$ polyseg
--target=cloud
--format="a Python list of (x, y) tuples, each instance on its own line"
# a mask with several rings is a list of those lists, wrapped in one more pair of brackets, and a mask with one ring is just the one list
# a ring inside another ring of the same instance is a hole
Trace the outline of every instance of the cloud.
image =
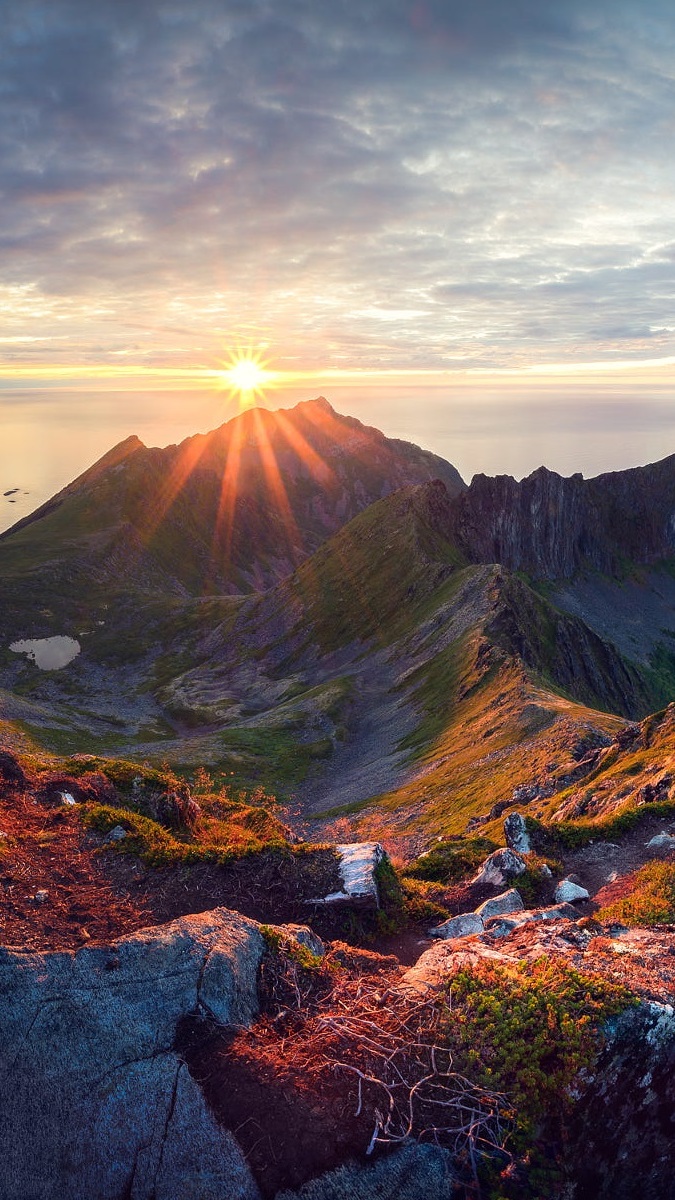
[[(218, 345), (251, 329), (283, 354), (399, 366), (460, 360), (498, 364), (603, 351), (641, 352), (647, 339), (671, 350), (672, 272), (672, 71), (675, 17), (666, 3), (598, 0), (412, 0), (286, 0), (197, 0), (188, 7), (177, 0), (8, 0), (0, 63), (0, 187), (4, 221), (0, 241), (0, 311), (11, 335), (70, 333), (62, 352), (97, 359), (131, 350), (141, 358), (175, 349), (174, 324), (186, 330), (185, 353), (213, 355)], [(382, 322), (383, 308), (411, 314), (406, 320)]]

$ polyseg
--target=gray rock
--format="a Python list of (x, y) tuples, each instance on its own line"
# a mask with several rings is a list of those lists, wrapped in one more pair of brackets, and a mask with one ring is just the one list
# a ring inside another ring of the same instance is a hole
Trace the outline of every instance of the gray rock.
[(47, 902), (49, 894), (47, 890), (43, 889), (39, 889), (35, 894), (33, 898), (35, 903), (39, 905), (45, 904)]
[(325, 945), (319, 936), (308, 926), (293, 923), (289, 923), (284, 925), (275, 927), (281, 932), (285, 933), (307, 948), (310, 952), (318, 957), (323, 957), (325, 954)]
[(516, 812), (511, 814), (504, 819), (504, 830), (507, 847), (521, 854), (527, 854), (531, 852), (531, 845), (525, 819), (521, 814)]
[(554, 898), (557, 903), (566, 902), (576, 902), (586, 900), (590, 898), (589, 892), (584, 888), (569, 879), (563, 879), (557, 886), (554, 894)]
[(486, 884), (494, 886), (503, 886), (509, 878), (517, 877), (526, 870), (526, 864), (523, 858), (516, 852), (508, 847), (495, 851), (487, 857), (473, 880), (477, 884)]
[(491, 917), (524, 910), (524, 903), (518, 891), (512, 888), (495, 897), (488, 899), (477, 908), (476, 912), (484, 922)]
[(471, 912), (452, 917), (439, 926), (429, 930), (429, 936), (444, 939), (458, 938), (479, 933), (483, 931), (483, 919), (477, 912)]
[(4, 1200), (61, 1200), (68, 1196), (94, 1197), (98, 1200), (176, 1200), (179, 1196), (197, 1200), (259, 1200), (259, 1193), (233, 1135), (218, 1126), (204, 1102), (201, 1091), (174, 1049), (178, 1024), (184, 1016), (201, 1011), (221, 1024), (246, 1025), (257, 1011), (257, 973), (264, 943), (255, 923), (223, 908), (137, 932), (110, 945), (85, 947), (74, 953), (0, 950), (0, 1077), (0, 1126), (3, 1131), (3, 1153), (0, 1157), (0, 1194)]
[(668, 834), (665, 830), (659, 834), (654, 836), (646, 844), (647, 851), (658, 854), (675, 850), (675, 836)]
[(495, 939), (503, 938), (508, 936), (519, 926), (520, 922), (506, 918), (494, 917), (486, 924), (484, 937), (489, 937)]
[(284, 1191), (277, 1194), (276, 1200), (394, 1200), (447, 1200), (453, 1193), (454, 1172), (450, 1153), (442, 1148), (428, 1144), (413, 1143), (382, 1158), (372, 1164), (348, 1163), (309, 1182), (298, 1191)]
[(349, 904), (359, 908), (379, 908), (379, 897), (376, 872), (379, 865), (387, 857), (381, 845), (375, 842), (368, 843), (337, 844), (335, 848), (339, 855), (339, 871), (343, 881), (343, 887), (341, 891), (331, 893), (325, 896), (307, 901), (308, 904), (332, 905), (337, 904)]
[(120, 824), (112, 828), (108, 836), (108, 840), (115, 842), (123, 840), (128, 836), (127, 831)]

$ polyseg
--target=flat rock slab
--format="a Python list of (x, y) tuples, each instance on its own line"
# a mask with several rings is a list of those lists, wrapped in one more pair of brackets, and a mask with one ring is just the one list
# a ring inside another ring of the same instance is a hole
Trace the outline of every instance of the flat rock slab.
[(484, 921), (492, 917), (514, 912), (520, 912), (524, 910), (524, 904), (522, 898), (516, 889), (512, 888), (495, 897), (488, 899), (477, 908), (476, 912)]
[(455, 939), (477, 934), (483, 932), (483, 918), (476, 912), (471, 912), (452, 917), (439, 926), (429, 930), (429, 936), (442, 939)]
[(338, 844), (335, 848), (339, 856), (338, 868), (343, 882), (343, 889), (323, 897), (307, 901), (308, 904), (349, 904), (361, 908), (379, 908), (379, 894), (377, 880), (377, 868), (387, 856), (382, 846), (378, 842)]

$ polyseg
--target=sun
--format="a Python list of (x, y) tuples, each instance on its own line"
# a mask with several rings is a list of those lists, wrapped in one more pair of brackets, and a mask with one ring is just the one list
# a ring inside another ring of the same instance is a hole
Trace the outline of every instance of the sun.
[(218, 372), (223, 386), (229, 389), (231, 393), (236, 394), (242, 407), (251, 407), (255, 402), (256, 397), (262, 396), (266, 388), (272, 385), (275, 373), (267, 370), (267, 364), (262, 359), (259, 353), (251, 351), (237, 351), (231, 355), (225, 369)]

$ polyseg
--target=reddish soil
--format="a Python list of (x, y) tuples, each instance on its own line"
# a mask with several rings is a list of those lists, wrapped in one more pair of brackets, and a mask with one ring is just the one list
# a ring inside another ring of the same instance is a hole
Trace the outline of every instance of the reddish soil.
[[(141, 899), (120, 894), (106, 876), (104, 866), (95, 853), (94, 841), (83, 828), (77, 812), (65, 806), (45, 807), (25, 791), (0, 797), (0, 891), (0, 934), (3, 944), (24, 949), (75, 949), (91, 941), (111, 940), (149, 923), (149, 914)], [(42, 890), (48, 894), (41, 903), (38, 895)]]

